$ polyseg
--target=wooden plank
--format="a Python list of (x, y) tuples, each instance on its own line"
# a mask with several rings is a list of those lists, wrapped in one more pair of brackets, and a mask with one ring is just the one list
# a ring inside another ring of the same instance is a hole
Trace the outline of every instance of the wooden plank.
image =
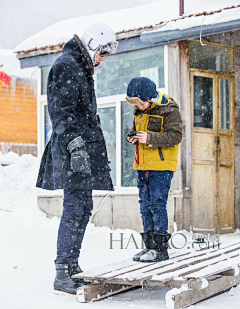
[[(128, 279), (129, 281), (134, 280), (149, 280), (152, 276), (169, 272), (172, 272), (181, 268), (184, 268), (191, 264), (195, 264), (201, 261), (207, 260), (215, 257), (220, 256), (230, 250), (235, 250), (240, 249), (240, 245), (235, 245), (228, 248), (217, 250), (212, 250), (193, 253), (188, 257), (185, 256), (157, 263), (155, 265), (151, 265), (143, 269), (137, 270), (130, 273), (120, 275), (115, 277), (115, 279), (124, 279), (122, 280)], [(175, 265), (173, 266), (173, 262)]]
[[(181, 287), (183, 283), (187, 283), (189, 287), (189, 288), (196, 289), (201, 289), (202, 285), (202, 281), (203, 277), (200, 278), (190, 279), (190, 277), (186, 279), (183, 277), (177, 277), (179, 278), (174, 278), (173, 280), (166, 282), (163, 286), (175, 288), (179, 288)], [(239, 267), (235, 267), (232, 265), (233, 266), (229, 266), (225, 267), (225, 270), (223, 271), (224, 268), (223, 267), (220, 271), (215, 274), (209, 275), (212, 272), (208, 272), (208, 273), (205, 277), (206, 280), (208, 281), (212, 281), (222, 277), (223, 276), (234, 276), (238, 275), (239, 271)], [(148, 285), (153, 285), (153, 283), (149, 283), (148, 281)]]
[[(218, 250), (217, 248), (212, 248), (214, 249), (204, 250), (197, 250), (193, 251), (179, 250), (175, 252), (169, 254), (170, 258), (169, 260), (164, 261), (156, 263), (140, 263), (136, 264), (136, 262), (133, 267), (128, 269), (118, 268), (120, 270), (118, 271), (109, 272), (97, 277), (99, 279), (109, 279), (125, 273), (126, 272), (131, 270), (131, 274), (135, 274), (133, 270), (140, 271), (140, 273), (143, 268), (144, 273), (145, 272), (156, 269), (157, 268), (162, 268), (163, 266), (167, 266), (171, 264), (173, 263), (171, 262), (179, 261), (179, 258), (184, 258), (188, 259), (193, 257), (196, 256), (200, 256), (204, 255), (208, 252), (214, 252)], [(239, 244), (229, 245), (226, 246), (221, 249), (220, 253), (225, 252), (227, 250), (235, 250), (236, 248), (240, 248), (240, 242)], [(85, 273), (81, 273), (79, 278), (85, 278)], [(131, 265), (128, 266), (131, 267)], [(126, 279), (125, 276), (124, 279)]]
[(128, 286), (121, 284), (117, 285), (111, 284), (105, 283), (107, 284), (95, 284), (85, 285), (77, 289), (76, 296), (77, 300), (82, 303), (84, 303), (88, 302), (92, 300), (99, 300), (111, 295), (111, 296), (117, 293), (124, 292), (122, 291), (127, 291), (133, 288), (132, 286)]
[[(170, 259), (162, 262), (154, 263), (143, 263), (135, 262), (131, 259), (126, 260), (118, 262), (111, 264), (104, 265), (94, 269), (88, 270), (82, 273), (77, 274), (72, 277), (77, 278), (83, 278), (87, 281), (92, 281), (92, 280), (112, 278), (112, 274), (114, 271), (115, 275), (118, 273), (125, 273), (128, 268), (139, 270), (139, 269), (144, 268), (144, 271), (151, 270), (156, 268), (160, 268), (164, 266), (167, 266), (173, 262), (179, 261), (188, 260), (187, 263), (189, 263), (189, 259), (196, 258), (212, 253), (216, 253), (215, 256), (238, 249), (240, 248), (240, 243), (236, 243), (238, 244), (229, 245), (218, 250), (217, 248), (212, 249), (208, 250), (194, 251), (185, 251), (174, 252), (170, 254)], [(120, 280), (123, 277), (119, 276)], [(132, 273), (133, 275), (133, 270)]]
[[(184, 175), (181, 180), (183, 188), (192, 188), (191, 179), (191, 175), (192, 169), (191, 164), (192, 130), (192, 119), (191, 106), (190, 101), (191, 101), (189, 88), (191, 89), (189, 74), (189, 40), (179, 41), (179, 51), (180, 63), (179, 67), (180, 81), (180, 87), (179, 91), (180, 95), (180, 107), (182, 118), (183, 124), (182, 129), (183, 136), (182, 141), (180, 145), (181, 149), (181, 165), (182, 175)], [(181, 229), (189, 230), (191, 225), (191, 212), (189, 211), (190, 207), (191, 200), (190, 196), (185, 196), (187, 197), (182, 198), (182, 213), (180, 222), (178, 222), (178, 218), (176, 215), (175, 219), (178, 227), (181, 223)], [(171, 72), (168, 73), (171, 75)]]
[(187, 277), (191, 277), (191, 273), (195, 272), (215, 263), (221, 262), (221, 261), (229, 259), (239, 255), (240, 254), (240, 250), (237, 252), (233, 252), (223, 255), (221, 255), (211, 259), (208, 259), (204, 261), (190, 266), (186, 265), (184, 268), (167, 273), (161, 273), (163, 274), (153, 276), (150, 280), (151, 281), (160, 281), (164, 282), (172, 280), (175, 278), (190, 275)]
[[(121, 276), (121, 275), (125, 277), (125, 273), (128, 277), (129, 274), (134, 274), (140, 272), (140, 273), (144, 272), (148, 272), (150, 270), (158, 269), (164, 267), (168, 265), (171, 265), (180, 258), (183, 257), (189, 258), (189, 256), (191, 252), (189, 251), (190, 252), (180, 253), (176, 253), (172, 255), (171, 255), (169, 260), (163, 261), (161, 263), (157, 262), (151, 263), (143, 263), (139, 262), (136, 264), (132, 266), (127, 267), (123, 269), (119, 269), (115, 271), (108, 273), (102, 275), (97, 278), (100, 279), (110, 279), (114, 277)], [(199, 252), (195, 254), (198, 255), (200, 254)], [(202, 254), (204, 254), (204, 253), (200, 253)]]
[(153, 265), (151, 262), (150, 266), (149, 263), (140, 263), (143, 264), (148, 265), (146, 268), (136, 269), (136, 270), (129, 273), (123, 274), (121, 274), (117, 276), (115, 276), (115, 279), (123, 280), (127, 279), (131, 281), (132, 280), (146, 280), (152, 276), (152, 274), (163, 273), (173, 269), (173, 265), (181, 261), (187, 261), (185, 264), (188, 264), (188, 260), (194, 256), (194, 258), (198, 258), (200, 256), (204, 256), (207, 254), (204, 252), (200, 252), (202, 253), (197, 252), (192, 255), (185, 255), (181, 257), (178, 257), (164, 261), (156, 263)]
[(216, 264), (212, 265), (208, 265), (206, 268), (199, 271), (197, 271), (186, 276), (183, 276), (183, 278), (190, 279), (195, 279), (202, 278), (215, 275), (229, 270), (236, 266), (240, 265), (240, 254), (239, 256), (230, 258), (230, 259), (223, 261), (219, 262)]
[(92, 269), (85, 271), (82, 273), (71, 276), (74, 278), (85, 278), (83, 279), (89, 278), (93, 279), (96, 278), (101, 275), (109, 272), (113, 270), (120, 269), (130, 266), (134, 264), (137, 264), (137, 262), (134, 262), (131, 257), (131, 259), (124, 260), (119, 262), (111, 263), (113, 264), (108, 264)]
[[(93, 269), (74, 275), (74, 278), (83, 278), (90, 281), (90, 279), (98, 279), (105, 275), (111, 277), (111, 273), (114, 272), (124, 273), (129, 269), (127, 268), (136, 269), (137, 269), (149, 266), (149, 264), (134, 262), (132, 258), (122, 261), (116, 262), (112, 264), (109, 264), (101, 266), (97, 268)], [(179, 253), (174, 251), (174, 252), (170, 254), (170, 258), (175, 256), (182, 255), (190, 254), (190, 250), (189, 252), (185, 252), (181, 251)], [(157, 263), (155, 262), (156, 263), (151, 263), (151, 265)]]
[(240, 283), (240, 274), (236, 276), (223, 276), (215, 280), (208, 282), (208, 287), (201, 289), (189, 289), (184, 291), (184, 288), (177, 289), (171, 290), (166, 294), (166, 309), (177, 309), (194, 304), (198, 302), (214, 295), (220, 292), (228, 289)]
[(189, 68), (190, 73), (191, 72), (196, 73), (196, 75), (198, 75), (202, 74), (204, 76), (206, 74), (222, 75), (224, 75), (231, 78), (231, 77), (234, 78), (234, 73), (221, 72), (217, 71), (206, 70), (194, 68)]

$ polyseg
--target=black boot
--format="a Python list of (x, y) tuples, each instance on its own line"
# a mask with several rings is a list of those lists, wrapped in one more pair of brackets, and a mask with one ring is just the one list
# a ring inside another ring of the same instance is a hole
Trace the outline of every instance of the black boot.
[(171, 235), (172, 234), (165, 235), (154, 233), (154, 239), (150, 245), (151, 248), (150, 249), (148, 252), (141, 256), (140, 261), (141, 262), (158, 262), (166, 260), (170, 259), (169, 258), (167, 248), (168, 250), (168, 240), (170, 239)]
[(145, 233), (140, 233), (142, 237), (142, 239), (145, 245), (145, 249), (144, 249), (138, 253), (133, 256), (133, 261), (140, 261), (140, 257), (146, 253), (150, 250), (149, 243), (153, 241), (153, 232), (147, 232)]
[(70, 262), (70, 271), (71, 275), (73, 275), (83, 272), (78, 263), (78, 259), (74, 259), (74, 260)]
[[(82, 272), (83, 272), (78, 263), (78, 259), (73, 259), (75, 260), (71, 261), (69, 265), (70, 265), (70, 272), (71, 276), (78, 274)], [(82, 285), (86, 285), (91, 283), (92, 282), (87, 282), (83, 280), (85, 279), (78, 278), (73, 279), (78, 283)]]
[(54, 292), (57, 294), (61, 294), (62, 292), (72, 294), (76, 294), (76, 289), (81, 286), (83, 285), (75, 281), (76, 280), (71, 278), (71, 272), (70, 274), (71, 269), (70, 264), (66, 263), (62, 264), (55, 263), (56, 269), (56, 277), (54, 283)]

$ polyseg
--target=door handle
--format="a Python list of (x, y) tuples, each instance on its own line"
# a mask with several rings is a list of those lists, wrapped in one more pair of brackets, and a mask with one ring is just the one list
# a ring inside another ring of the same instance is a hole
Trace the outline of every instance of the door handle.
[(218, 135), (217, 137), (217, 145), (221, 144), (220, 143), (220, 139)]

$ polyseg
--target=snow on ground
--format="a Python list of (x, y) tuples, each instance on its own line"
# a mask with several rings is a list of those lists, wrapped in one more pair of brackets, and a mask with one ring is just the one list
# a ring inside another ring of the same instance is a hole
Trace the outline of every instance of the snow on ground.
[[(98, 302), (92, 302), (85, 304), (76, 302), (75, 296), (58, 296), (53, 294), (53, 283), (55, 274), (54, 265), (59, 218), (48, 219), (46, 215), (37, 208), (37, 191), (35, 184), (40, 160), (30, 155), (24, 155), (20, 157), (12, 153), (5, 155), (0, 154), (0, 162), (15, 162), (8, 166), (0, 166), (0, 242), (1, 246), (0, 263), (0, 309), (44, 309), (48, 308), (55, 309), (105, 308), (109, 309), (136, 308), (140, 309), (151, 308), (165, 308), (165, 295), (169, 288), (140, 289), (121, 294)], [(114, 231), (107, 227), (96, 227), (89, 223), (83, 243), (80, 261), (81, 267), (85, 270), (131, 257), (136, 251), (134, 244), (130, 243), (127, 249), (121, 249), (118, 242), (113, 243), (113, 249), (110, 249), (110, 233), (114, 233), (113, 239), (120, 239), (120, 233), (124, 233), (124, 248), (132, 232), (136, 241), (140, 243), (139, 235), (135, 231), (118, 229)], [(234, 309), (239, 308), (240, 298), (240, 285), (228, 292), (195, 305), (188, 308), (204, 309), (208, 308), (217, 309), (229, 308)], [(228, 244), (239, 241), (240, 234), (238, 230), (235, 234), (220, 235), (221, 241)], [(192, 234), (183, 232), (190, 240)]]

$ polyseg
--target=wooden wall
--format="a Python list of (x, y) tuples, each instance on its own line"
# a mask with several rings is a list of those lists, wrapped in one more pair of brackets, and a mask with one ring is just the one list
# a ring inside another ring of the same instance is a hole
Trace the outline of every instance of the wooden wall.
[(37, 143), (37, 82), (33, 80), (25, 79), (16, 79), (12, 78), (10, 84), (6, 86), (2, 86), (0, 90), (0, 142), (25, 143)]

